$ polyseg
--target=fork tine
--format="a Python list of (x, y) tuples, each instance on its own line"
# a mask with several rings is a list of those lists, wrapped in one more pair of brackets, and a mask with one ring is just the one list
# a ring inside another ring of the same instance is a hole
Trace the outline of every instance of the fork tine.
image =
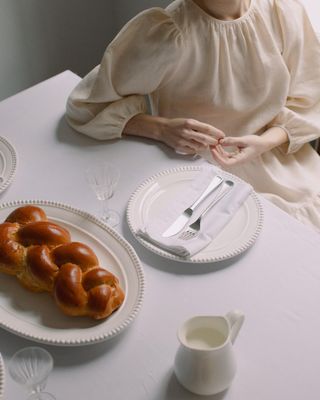
[(211, 208), (222, 199), (227, 192), (231, 189), (234, 184), (232, 181), (228, 180), (224, 182), (224, 186), (221, 186), (220, 191), (214, 199), (207, 207), (198, 218), (197, 220), (187, 227), (187, 229), (180, 234), (179, 238), (184, 240), (188, 240), (197, 236), (200, 232), (201, 225), (202, 219)]
[(188, 228), (187, 230), (182, 233), (179, 237), (179, 239), (186, 240), (187, 240), (191, 239), (197, 235), (198, 231), (192, 230), (192, 228)]

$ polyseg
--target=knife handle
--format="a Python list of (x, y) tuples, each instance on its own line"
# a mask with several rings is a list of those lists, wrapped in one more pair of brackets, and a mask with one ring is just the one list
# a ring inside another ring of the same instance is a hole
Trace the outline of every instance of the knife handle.
[(202, 192), (201, 196), (189, 207), (193, 212), (201, 202), (214, 190), (223, 182), (223, 178), (220, 176), (215, 176), (211, 182), (207, 187), (203, 193)]
[(213, 206), (221, 200), (234, 185), (234, 182), (230, 180), (226, 180), (224, 183), (223, 187), (222, 185), (218, 193), (213, 200), (206, 208), (201, 214), (200, 217), (202, 218), (210, 211)]

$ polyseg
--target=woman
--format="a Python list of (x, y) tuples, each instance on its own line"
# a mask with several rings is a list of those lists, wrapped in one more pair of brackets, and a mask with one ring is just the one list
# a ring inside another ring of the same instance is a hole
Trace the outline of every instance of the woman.
[[(83, 79), (70, 95), (67, 105), (67, 120), (74, 129), (97, 139), (112, 139), (127, 135), (144, 136), (163, 142), (177, 151), (190, 154), (198, 153), (251, 183), (256, 190), (301, 221), (320, 229), (320, 158), (308, 143), (320, 136), (320, 45), (304, 9), (298, 0), (213, 0), (176, 0), (165, 9), (155, 8), (144, 11), (128, 22), (108, 47), (100, 64)], [(152, 115), (148, 114), (145, 94), (149, 96)]]

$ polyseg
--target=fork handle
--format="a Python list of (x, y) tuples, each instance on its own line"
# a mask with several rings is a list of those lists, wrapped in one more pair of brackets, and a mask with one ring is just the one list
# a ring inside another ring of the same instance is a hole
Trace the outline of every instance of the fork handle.
[(209, 204), (201, 214), (199, 217), (200, 218), (204, 217), (216, 203), (224, 197), (229, 190), (233, 187), (234, 183), (232, 181), (226, 180), (221, 187), (219, 192), (212, 202)]
[(216, 175), (211, 182), (207, 187), (203, 193), (202, 192), (201, 196), (189, 207), (193, 212), (201, 202), (210, 194), (216, 189), (220, 186), (223, 181), (223, 177)]

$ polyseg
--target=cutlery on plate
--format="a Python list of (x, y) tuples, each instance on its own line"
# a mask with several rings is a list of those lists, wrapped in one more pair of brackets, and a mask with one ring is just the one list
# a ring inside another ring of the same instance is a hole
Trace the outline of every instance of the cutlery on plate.
[(216, 204), (230, 191), (234, 184), (231, 180), (226, 180), (221, 187), (220, 190), (217, 195), (201, 214), (196, 221), (195, 221), (187, 227), (187, 229), (182, 232), (179, 237), (180, 239), (187, 240), (191, 239), (195, 237), (199, 234), (201, 226), (201, 222), (204, 217), (211, 209)]
[(215, 190), (221, 185), (223, 181), (223, 177), (216, 175), (207, 187), (194, 203), (182, 212), (182, 214), (162, 233), (162, 237), (170, 237), (180, 232), (185, 226), (193, 214), (195, 210), (199, 205), (203, 201)]

